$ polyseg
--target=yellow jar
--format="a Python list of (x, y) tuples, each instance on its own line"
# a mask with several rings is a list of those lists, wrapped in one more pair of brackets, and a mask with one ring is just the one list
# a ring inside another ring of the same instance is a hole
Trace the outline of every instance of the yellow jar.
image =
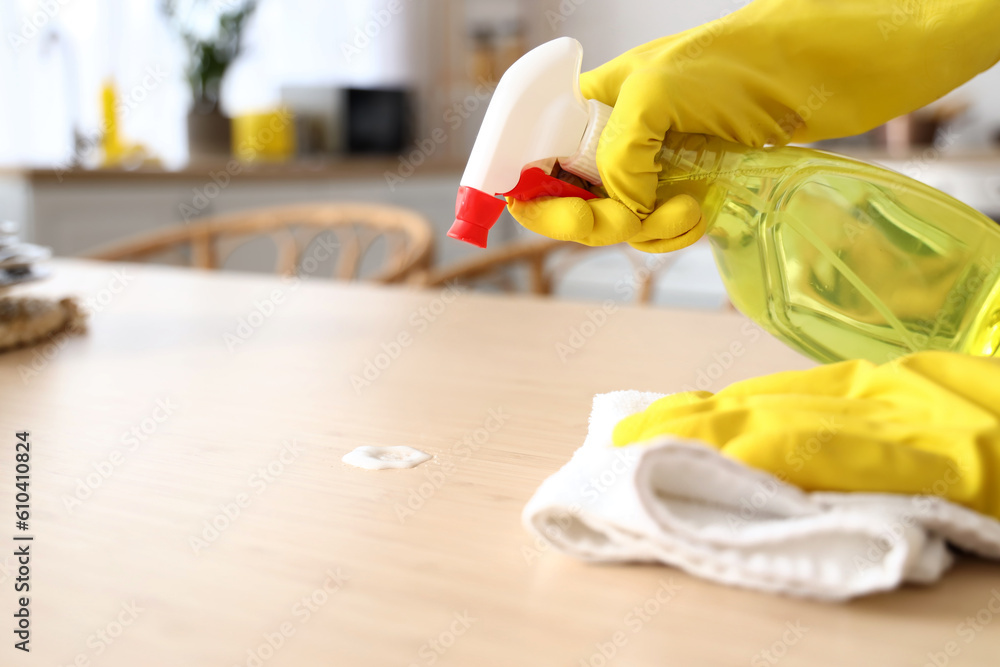
[(290, 110), (283, 108), (272, 111), (237, 115), (232, 120), (232, 152), (240, 160), (247, 163), (266, 161), (285, 161), (291, 159), (295, 152), (294, 116)]

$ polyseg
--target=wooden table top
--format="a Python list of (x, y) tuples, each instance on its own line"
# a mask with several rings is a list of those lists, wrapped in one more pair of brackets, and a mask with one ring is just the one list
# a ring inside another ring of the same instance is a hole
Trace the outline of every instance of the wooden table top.
[[(621, 388), (673, 391), (687, 385), (716, 389), (742, 378), (811, 364), (733, 314), (622, 307), (596, 327), (583, 325), (600, 305), (311, 281), (288, 283), (274, 277), (65, 261), (56, 262), (54, 279), (22, 289), (90, 298), (94, 311), (89, 334), (0, 356), (0, 514), (6, 518), (0, 531), (0, 665), (123, 667), (459, 666), (852, 665), (997, 664), (1000, 619), (973, 631), (1000, 592), (1000, 567), (965, 558), (942, 581), (835, 606), (727, 588), (660, 566), (595, 566), (578, 562), (535, 543), (519, 522), (521, 509), (542, 480), (560, 467), (583, 441), (592, 394)], [(31, 654), (14, 650), (14, 441), (19, 430), (31, 431)], [(358, 445), (413, 445), (436, 458), (412, 470), (370, 472), (345, 466), (340, 458)]]

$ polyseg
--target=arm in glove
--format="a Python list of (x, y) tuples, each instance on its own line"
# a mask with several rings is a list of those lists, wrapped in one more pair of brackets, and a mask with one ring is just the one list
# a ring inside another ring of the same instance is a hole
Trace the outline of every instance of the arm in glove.
[(621, 446), (668, 434), (701, 440), (735, 459), (771, 473), (805, 490), (868, 492), (937, 495), (1000, 520), (1000, 360), (942, 352), (921, 352), (877, 367), (866, 361), (849, 361), (797, 372), (784, 372), (736, 383), (713, 395), (705, 391), (670, 395), (616, 424), (614, 443)]
[(658, 203), (656, 193), (659, 168), (655, 160), (667, 131), (708, 134), (749, 146), (803, 142), (857, 134), (927, 104), (995, 64), (1000, 57), (1000, 4), (994, 0), (756, 0), (738, 11), (699, 27), (642, 45), (581, 76), (582, 94), (615, 107), (598, 147), (597, 165), (609, 197), (605, 199), (543, 199), (532, 202), (509, 201), (510, 211), (523, 226), (546, 236), (591, 245), (608, 245), (625, 241), (648, 252), (665, 252), (691, 244), (701, 235), (698, 192), (679, 192)]

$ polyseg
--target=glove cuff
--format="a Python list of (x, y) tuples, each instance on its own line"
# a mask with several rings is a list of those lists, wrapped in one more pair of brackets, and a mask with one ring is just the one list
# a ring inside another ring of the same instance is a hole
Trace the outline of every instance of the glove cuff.
[(565, 170), (595, 185), (601, 185), (602, 181), (597, 166), (597, 150), (600, 136), (609, 120), (613, 107), (592, 99), (588, 100), (589, 116), (588, 123), (579, 147), (576, 153), (566, 158), (559, 158), (560, 166)]

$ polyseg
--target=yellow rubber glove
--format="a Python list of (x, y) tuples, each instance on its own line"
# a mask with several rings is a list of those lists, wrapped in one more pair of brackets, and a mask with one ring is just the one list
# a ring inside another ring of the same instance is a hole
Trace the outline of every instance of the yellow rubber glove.
[(626, 241), (643, 251), (665, 252), (692, 244), (703, 233), (698, 192), (679, 192), (657, 201), (658, 155), (666, 131), (708, 134), (753, 147), (855, 135), (933, 101), (997, 62), (1000, 56), (1000, 1), (984, 0), (756, 0), (738, 11), (699, 27), (642, 45), (581, 76), (583, 95), (616, 107), (598, 145), (597, 164), (609, 198), (592, 200), (547, 198), (529, 202), (507, 201), (512, 215), (525, 227), (548, 237), (591, 245), (608, 245)]
[(707, 392), (690, 392), (664, 397), (643, 411), (619, 421), (614, 431), (614, 444), (624, 446), (667, 433), (700, 440), (720, 449), (724, 454), (808, 490), (937, 495), (1000, 520), (1000, 360), (943, 352), (921, 352), (878, 367), (867, 361), (842, 362), (805, 371), (785, 372), (735, 383), (714, 395)]

